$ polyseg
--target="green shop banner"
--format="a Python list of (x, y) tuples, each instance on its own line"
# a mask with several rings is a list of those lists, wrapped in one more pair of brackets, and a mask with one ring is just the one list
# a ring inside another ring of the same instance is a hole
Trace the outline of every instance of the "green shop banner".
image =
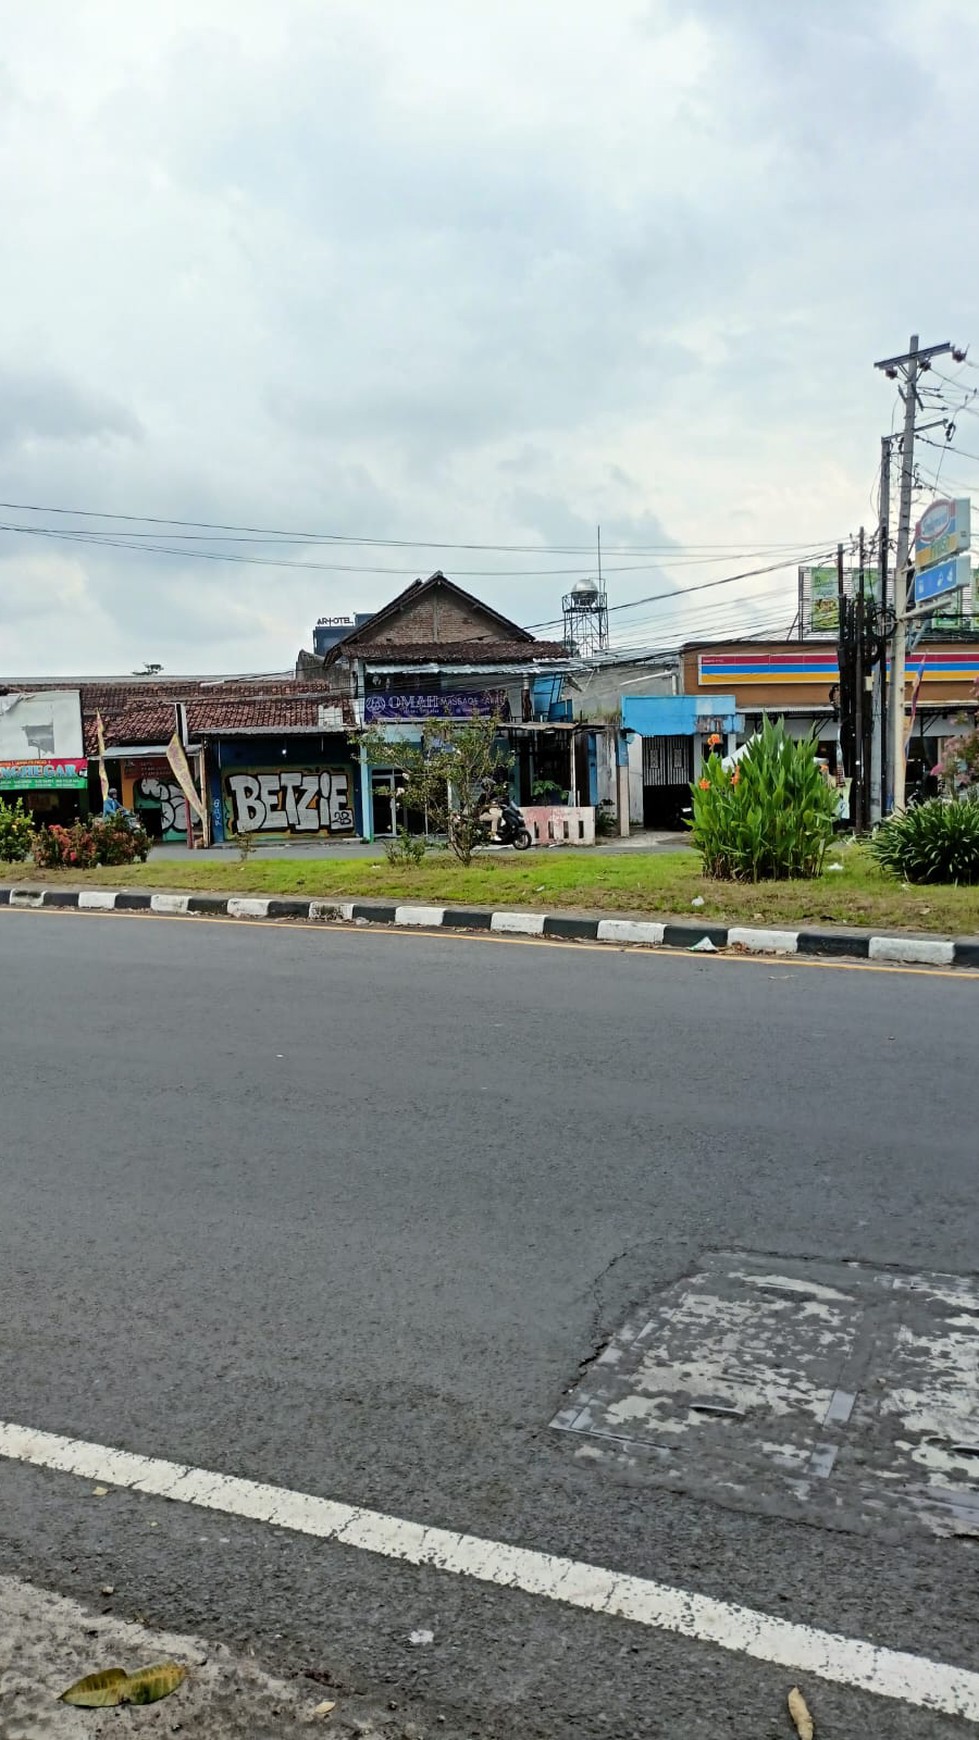
[(86, 758), (47, 758), (38, 760), (0, 761), (0, 795), (12, 791), (35, 790), (69, 790), (86, 789), (88, 781), (88, 763)]

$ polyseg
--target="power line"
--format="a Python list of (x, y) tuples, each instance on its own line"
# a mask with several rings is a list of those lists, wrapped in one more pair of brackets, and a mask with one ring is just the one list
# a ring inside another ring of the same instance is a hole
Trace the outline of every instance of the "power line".
[[(609, 614), (636, 608), (644, 604), (658, 602), (665, 599), (680, 600), (694, 593), (724, 586), (790, 567), (826, 560), (835, 553), (832, 549), (797, 552), (796, 557), (714, 580), (697, 583), (691, 586), (650, 595), (609, 607)], [(526, 625), (530, 630), (560, 625), (561, 618)]]
[[(206, 560), (229, 564), (287, 568), (303, 571), (395, 576), (403, 580), (413, 570), (403, 567), (396, 568), (344, 563), (322, 562), (194, 548), (179, 548), (157, 543), (133, 543), (129, 533), (114, 537), (95, 531), (38, 526), (0, 521), (0, 533), (75, 543), (81, 546), (124, 550), (132, 553), (176, 556), (186, 560)], [(570, 568), (453, 570), (459, 577), (503, 580), (569, 577), (582, 574), (582, 567)], [(677, 566), (705, 566), (732, 559), (729, 551), (719, 555), (697, 557), (685, 555), (652, 563), (633, 563), (613, 565), (606, 568), (605, 573), (646, 573)], [(752, 554), (762, 553), (764, 545), (746, 552)]]
[[(523, 544), (504, 544), (375, 538), (367, 536), (283, 529), (222, 522), (210, 522), (35, 504), (0, 502), (0, 510), (124, 522), (128, 524), (171, 528), (175, 527), (203, 533), (244, 534), (249, 538), (279, 540), (311, 544), (326, 543), (395, 549), (462, 551), (530, 555), (594, 555), (594, 546)], [(753, 544), (747, 546), (710, 543), (614, 546), (606, 547), (609, 554), (675, 556), (701, 551), (721, 551), (721, 557), (783, 550), (792, 547), (784, 542)], [(130, 533), (129, 536), (153, 536), (159, 533)]]

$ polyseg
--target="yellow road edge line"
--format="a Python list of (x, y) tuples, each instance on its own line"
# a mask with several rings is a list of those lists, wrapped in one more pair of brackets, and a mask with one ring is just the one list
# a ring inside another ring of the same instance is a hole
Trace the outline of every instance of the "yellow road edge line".
[(297, 929), (305, 932), (382, 935), (406, 940), (421, 939), (485, 943), (510, 946), (567, 949), (577, 952), (597, 952), (604, 955), (621, 954), (688, 960), (692, 965), (720, 962), (793, 969), (797, 967), (944, 978), (968, 982), (979, 977), (979, 969), (966, 967), (950, 968), (853, 960), (841, 960), (800, 953), (740, 953), (719, 949), (710, 954), (663, 944), (607, 943), (558, 937), (508, 936), (495, 932), (437, 927), (398, 926), (368, 921), (351, 923), (329, 920), (314, 921), (284, 918), (248, 919), (216, 914), (166, 914), (147, 910), (4, 906), (0, 911), (36, 915), (105, 919), (117, 917), (183, 923), (189, 920), (238, 928)]

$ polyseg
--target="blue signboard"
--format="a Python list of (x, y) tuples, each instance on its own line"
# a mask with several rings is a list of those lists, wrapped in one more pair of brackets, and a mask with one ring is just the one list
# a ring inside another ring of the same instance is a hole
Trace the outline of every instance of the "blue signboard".
[(953, 556), (915, 573), (914, 584), (914, 600), (917, 607), (931, 600), (962, 588), (970, 587), (972, 579), (969, 554)]
[(404, 694), (386, 693), (366, 694), (364, 702), (365, 722), (458, 719), (481, 717), (503, 716), (507, 710), (505, 693), (499, 689), (471, 693), (457, 692), (437, 694)]
[(970, 502), (968, 498), (941, 498), (931, 503), (917, 523), (915, 530), (915, 567), (920, 571), (969, 548), (971, 537), (971, 523)]

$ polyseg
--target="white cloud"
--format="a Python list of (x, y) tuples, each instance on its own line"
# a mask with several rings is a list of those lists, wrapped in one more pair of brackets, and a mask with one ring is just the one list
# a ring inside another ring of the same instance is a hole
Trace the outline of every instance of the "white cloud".
[[(5, 497), (17, 501), (449, 543), (589, 542), (597, 520), (619, 544), (739, 546), (835, 539), (871, 516), (868, 492), (892, 399), (871, 364), (920, 329), (924, 338), (969, 339), (977, 249), (965, 221), (977, 132), (966, 77), (979, 29), (972, 0), (827, 0), (817, 8), (766, 0), (618, 0), (598, 14), (590, 0), (503, 0), (493, 8), (392, 0), (151, 0), (136, 8), (117, 0), (37, 0), (8, 25), (0, 68), (0, 225), (13, 241), (0, 310), (0, 431)], [(79, 578), (73, 629), (0, 611), (0, 672), (136, 666), (149, 657), (173, 668), (284, 668), (322, 610), (378, 604), (413, 575), (440, 565), (524, 621), (553, 616), (567, 578), (467, 571), (562, 567), (561, 561), (430, 550), (290, 549), (289, 558), (394, 572), (318, 572), (51, 544)], [(648, 573), (609, 574), (613, 602), (713, 575), (651, 554)], [(0, 532), (3, 573), (32, 574), (38, 544)], [(642, 615), (651, 635), (670, 619), (661, 606)]]

